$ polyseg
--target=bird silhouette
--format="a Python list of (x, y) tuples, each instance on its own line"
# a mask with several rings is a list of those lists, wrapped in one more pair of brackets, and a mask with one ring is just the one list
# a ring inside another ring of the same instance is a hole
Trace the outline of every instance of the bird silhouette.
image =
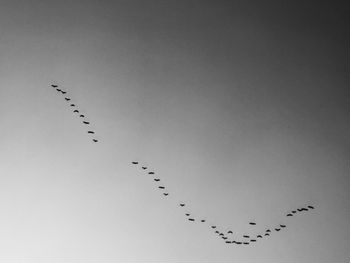
[(190, 221), (196, 221), (192, 218), (187, 219)]
[(267, 229), (266, 232), (271, 232), (271, 230), (269, 229)]
[(250, 236), (248, 235), (243, 235), (244, 238), (250, 238)]
[(287, 225), (280, 224), (281, 229), (282, 228), (285, 228), (286, 226)]
[(142, 167), (143, 170), (147, 169), (147, 167), (143, 166)]
[(217, 227), (215, 226), (211, 226), (211, 228), (215, 229)]
[(84, 115), (80, 115), (79, 117), (84, 118), (85, 116)]
[(224, 236), (224, 234), (222, 233), (218, 234), (221, 236)]
[(58, 85), (53, 84), (50, 86), (54, 88), (58, 87)]
[(66, 102), (67, 101), (70, 101), (72, 99), (65, 97)]
[(236, 240), (236, 244), (241, 245), (243, 243), (241, 242), (237, 242)]
[(281, 230), (280, 228), (275, 228), (275, 232), (276, 230), (277, 232)]
[(137, 161), (133, 161), (132, 164), (138, 164), (138, 162)]
[(250, 242), (256, 242), (258, 240), (254, 239), (251, 239)]
[(61, 89), (56, 88), (56, 91), (61, 92)]
[(159, 182), (160, 180), (161, 179), (155, 178), (154, 181)]
[(314, 206), (308, 205), (308, 208), (313, 209), (314, 209)]
[(261, 235), (257, 235), (257, 238), (262, 238), (262, 236)]
[(188, 213), (184, 214), (187, 216), (190, 216), (190, 214)]
[(265, 236), (269, 236), (270, 234), (269, 233), (265, 233)]
[(71, 107), (75, 107), (77, 105), (73, 104), (70, 104)]
[(84, 121), (82, 122), (85, 124), (90, 124), (90, 122)]
[(286, 215), (288, 216), (287, 217), (293, 216), (294, 215), (290, 213)]
[(293, 210), (292, 212), (293, 214), (297, 213), (297, 211)]
[(205, 222), (204, 218), (203, 220), (202, 218), (201, 222)]
[(256, 225), (256, 223), (254, 222), (249, 222), (250, 225)]
[(160, 186), (157, 188), (161, 189), (165, 189), (165, 187), (164, 186)]
[(183, 207), (186, 205), (184, 203), (180, 203), (180, 206)]
[(153, 172), (148, 172), (148, 174), (153, 175), (155, 173)]
[(221, 238), (225, 240), (228, 238), (224, 236)]
[(75, 113), (79, 113), (79, 111), (77, 110), (72, 111)]
[(232, 234), (234, 233), (230, 230), (226, 233), (231, 234)]
[(231, 243), (231, 241), (225, 241), (225, 243)]
[(303, 210), (301, 207), (301, 209), (298, 208), (297, 210), (300, 212), (304, 211)]
[(220, 232), (216, 230), (215, 233), (219, 234)]
[(94, 142), (98, 142), (98, 140), (97, 139), (93, 139)]
[(168, 193), (163, 193), (164, 196), (168, 196), (170, 194)]
[(94, 134), (94, 132), (92, 131), (88, 131), (89, 134)]
[(249, 245), (249, 242), (243, 242), (243, 244), (248, 245)]
[(68, 92), (64, 91), (61, 91), (62, 94), (66, 94)]

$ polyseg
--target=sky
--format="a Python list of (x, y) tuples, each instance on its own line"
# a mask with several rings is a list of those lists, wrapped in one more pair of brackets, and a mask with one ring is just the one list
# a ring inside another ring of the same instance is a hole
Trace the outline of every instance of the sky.
[[(160, 0), (138, 1), (133, 0), (95, 1), (4, 1), (0, 1), (0, 144), (0, 262), (21, 263), (168, 262), (260, 262), (348, 262), (350, 257), (350, 214), (349, 115), (350, 111), (348, 33), (346, 26), (347, 7), (335, 2), (287, 1), (186, 1)], [(277, 224), (286, 224), (287, 228), (248, 246), (227, 245), (213, 233), (210, 224), (221, 226), (222, 231), (233, 230), (235, 237), (247, 233), (254, 235)], [(99, 142), (94, 144), (85, 127), (61, 94), (52, 89), (51, 84), (58, 84), (85, 115)], [(150, 176), (131, 161), (136, 161), (154, 171), (170, 193), (165, 198)], [(316, 209), (290, 218), (284, 216), (291, 210), (310, 204)], [(205, 224), (187, 221), (185, 213), (208, 220)], [(179, 202), (187, 203), (185, 208), (179, 208)], [(257, 222), (256, 226), (248, 225), (249, 221)]]

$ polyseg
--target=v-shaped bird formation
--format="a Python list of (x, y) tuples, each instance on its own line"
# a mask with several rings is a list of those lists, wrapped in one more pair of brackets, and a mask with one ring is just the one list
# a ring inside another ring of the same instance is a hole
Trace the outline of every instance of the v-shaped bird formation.
[[(193, 215), (193, 214), (188, 207), (185, 202), (177, 202), (180, 209), (186, 209), (183, 212), (188, 221), (193, 222), (206, 223), (209, 230), (211, 229), (218, 238), (223, 240), (225, 244), (245, 245), (249, 245), (256, 242), (260, 239), (267, 238), (272, 234), (272, 230), (277, 233), (288, 226), (284, 223), (280, 223), (272, 227), (260, 226), (258, 228), (265, 227), (262, 229), (256, 229), (259, 224), (254, 221), (247, 222), (247, 226), (251, 226), (251, 231), (255, 234), (240, 234), (237, 230), (237, 233), (232, 231), (232, 228), (219, 226), (203, 218), (199, 218)], [(289, 217), (294, 216), (298, 213), (300, 213), (314, 209), (314, 206), (310, 205), (306, 205), (308, 206), (298, 208), (295, 210), (290, 211), (285, 214), (285, 220)], [(159, 189), (165, 190), (166, 188), (162, 182), (162, 186), (157, 184), (161, 181), (160, 177), (158, 175), (154, 179), (155, 171), (145, 173), (145, 176), (153, 175), (151, 177), (156, 184), (156, 187)], [(140, 161), (132, 161), (131, 164), (135, 166), (140, 166)], [(143, 165), (141, 167), (141, 171), (148, 170), (149, 168)], [(164, 196), (168, 196), (169, 193), (162, 192)]]
[[(197, 217), (193, 215), (186, 203), (181, 201), (177, 201), (177, 207), (181, 210), (185, 217), (189, 222), (200, 223), (206, 225), (209, 231), (211, 231), (221, 240), (226, 244), (243, 245), (249, 245), (254, 243), (261, 239), (266, 239), (275, 232), (278, 232), (288, 227), (286, 224), (281, 222), (273, 226), (268, 227), (261, 225), (254, 221), (247, 222), (247, 226), (251, 227), (252, 234), (245, 233), (243, 234), (238, 231), (233, 231), (232, 228), (219, 226), (206, 218)], [(143, 171), (146, 176), (150, 177), (158, 189), (162, 190), (161, 193), (164, 198), (168, 198), (170, 194), (160, 177), (155, 175), (154, 171), (145, 165), (141, 165), (140, 162), (135, 160), (131, 162), (132, 165), (140, 167), (140, 171)], [(55, 83), (50, 86), (63, 96), (66, 102), (69, 102), (69, 106), (74, 108), (73, 113), (76, 113), (78, 117), (83, 119), (82, 124), (90, 126), (90, 121), (86, 120), (85, 115), (81, 113), (76, 104), (71, 102), (72, 99), (66, 95), (68, 91), (65, 91), (60, 88)], [(286, 220), (291, 217), (294, 217), (298, 214), (315, 209), (314, 205), (306, 205), (306, 206), (297, 208), (297, 209), (286, 212), (284, 220)], [(95, 136), (95, 132), (91, 129), (87, 129), (87, 134), (94, 136), (91, 140), (96, 143), (99, 141)]]
[[(76, 104), (71, 102), (72, 99), (65, 94), (67, 94), (67, 91), (65, 91), (60, 88), (58, 88), (58, 85), (54, 84), (52, 84), (51, 87), (57, 91), (60, 95), (66, 95), (64, 96), (65, 101), (70, 103), (69, 106), (74, 108), (73, 113), (76, 113), (78, 117), (83, 119), (82, 123), (85, 125), (90, 125), (90, 122), (86, 120), (86, 119), (85, 115), (81, 114), (81, 113)], [(96, 133), (92, 130), (88, 129), (87, 133), (90, 134), (94, 135)], [(99, 141), (95, 136), (92, 138), (92, 142), (96, 143)]]

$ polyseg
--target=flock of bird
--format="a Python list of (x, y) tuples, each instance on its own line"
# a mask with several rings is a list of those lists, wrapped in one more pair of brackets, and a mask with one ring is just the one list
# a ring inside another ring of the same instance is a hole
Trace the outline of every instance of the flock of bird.
[[(209, 229), (219, 238), (227, 244), (244, 245), (248, 245), (252, 244), (256, 242), (260, 239), (266, 238), (270, 236), (275, 232), (279, 232), (287, 227), (287, 225), (280, 223), (272, 227), (266, 227), (259, 234), (240, 234), (232, 231), (230, 228), (218, 226), (218, 225), (211, 222), (205, 218), (197, 218), (191, 213), (189, 211), (187, 204), (183, 202), (178, 202), (178, 207), (183, 210), (186, 219), (191, 222), (198, 222), (202, 224), (206, 224)], [(131, 164), (136, 166), (140, 166), (140, 169), (145, 172), (147, 176), (151, 177), (156, 184), (158, 189), (162, 190), (162, 195), (165, 199), (169, 194), (166, 187), (162, 183), (161, 178), (155, 175), (155, 172), (148, 167), (139, 163), (139, 161), (132, 161)], [(301, 213), (315, 209), (313, 205), (307, 205), (304, 207), (300, 207), (294, 210), (288, 211), (285, 215), (285, 217), (293, 217), (300, 213)], [(72, 103), (69, 97), (65, 96), (64, 99), (74, 108), (73, 112), (83, 119), (82, 123), (86, 125), (90, 125), (90, 121), (86, 121), (85, 116), (79, 111), (74, 103)], [(50, 86), (63, 95), (67, 94), (67, 92), (58, 87), (58, 85), (53, 84)], [(255, 229), (258, 224), (255, 222), (248, 222), (249, 226), (253, 227), (254, 233), (256, 233)], [(95, 135), (95, 131), (89, 130), (86, 133)], [(94, 143), (99, 141), (95, 138), (91, 138)]]
[[(59, 86), (55, 84), (52, 84), (51, 87), (53, 88), (62, 95), (64, 95), (64, 98), (67, 103), (69, 103), (70, 107), (74, 108), (73, 113), (76, 113), (79, 118), (82, 118), (82, 123), (85, 125), (90, 125), (90, 122), (86, 120), (86, 116), (80, 112), (76, 105), (77, 104), (72, 103), (72, 99), (67, 96), (67, 91), (65, 91), (61, 88), (57, 87)], [(96, 133), (92, 130), (88, 130), (87, 133), (90, 134), (94, 135)], [(94, 138), (92, 138), (92, 141), (96, 143), (98, 142), (98, 139)]]
[[(266, 227), (261, 233), (257, 234), (240, 234), (233, 232), (230, 228), (218, 226), (218, 225), (208, 221), (206, 218), (198, 218), (194, 216), (189, 211), (187, 204), (182, 202), (178, 202), (178, 208), (185, 209), (184, 214), (186, 219), (191, 222), (198, 222), (202, 224), (206, 224), (209, 229), (219, 238), (227, 244), (244, 245), (249, 245), (256, 242), (260, 239), (266, 238), (273, 234), (273, 232), (278, 232), (287, 227), (287, 225), (281, 223), (272, 227)], [(150, 170), (146, 165), (140, 165), (139, 161), (132, 161), (131, 164), (136, 166), (140, 166), (141, 170), (145, 172), (145, 175), (151, 177), (156, 184), (156, 188), (163, 190), (162, 195), (166, 197), (169, 193), (159, 177), (155, 175), (155, 172)], [(306, 205), (305, 207), (301, 207), (294, 210), (288, 211), (285, 215), (285, 217), (292, 217), (299, 213), (300, 213), (315, 209), (313, 205)], [(247, 224), (253, 227), (259, 225), (255, 222), (252, 221)], [(256, 232), (254, 227), (253, 231)]]

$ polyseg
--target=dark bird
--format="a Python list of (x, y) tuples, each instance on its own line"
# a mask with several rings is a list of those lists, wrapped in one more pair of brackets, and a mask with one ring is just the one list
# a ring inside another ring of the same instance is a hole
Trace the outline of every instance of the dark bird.
[(247, 235), (243, 235), (244, 238), (249, 238), (251, 236)]
[(221, 236), (224, 236), (224, 234), (222, 233), (218, 234)]
[(59, 87), (57, 85), (53, 84), (52, 83), (51, 87), (55, 88)]
[(79, 111), (77, 110), (72, 111), (75, 113), (79, 113)]
[(62, 94), (66, 94), (68, 92), (62, 91), (61, 92)]
[(225, 243), (231, 243), (231, 241), (225, 241)]
[(133, 161), (132, 164), (138, 164), (138, 162), (137, 161)]
[(237, 242), (236, 240), (236, 244), (240, 245), (241, 244), (243, 243), (241, 242)]
[(269, 233), (265, 233), (265, 236), (269, 236), (270, 234)]
[(286, 226), (287, 225), (280, 224), (281, 229), (282, 228), (285, 228)]
[(70, 101), (72, 99), (65, 97), (66, 102), (67, 101)]
[(89, 134), (94, 134), (94, 132), (92, 131), (88, 131)]
[(297, 211), (293, 210), (292, 212), (293, 214), (297, 213)]
[(94, 142), (98, 142), (98, 140), (97, 139), (93, 139)]
[(147, 169), (147, 167), (143, 166), (142, 167), (143, 170)]
[(190, 214), (188, 213), (184, 214), (187, 216), (190, 216)]
[(180, 206), (183, 207), (186, 205), (182, 203), (181, 204), (180, 202)]
[(254, 222), (249, 222), (250, 225), (256, 225), (256, 223)]
[(70, 106), (75, 107), (77, 105), (73, 104), (70, 104)]
[(84, 118), (85, 116), (84, 115), (80, 115), (79, 117)]
[(168, 193), (163, 193), (164, 196), (168, 196), (170, 194)]
[(215, 226), (211, 226), (211, 228), (215, 229), (217, 227)]
[(159, 182), (160, 180), (161, 179), (155, 178), (154, 181)]
[(314, 209), (314, 207), (310, 205), (308, 205), (308, 208), (313, 209)]
[(234, 233), (230, 230), (226, 233), (231, 234), (232, 234)]
[(290, 213), (286, 215), (288, 216), (287, 217), (293, 216), (294, 215)]
[(303, 208), (302, 207), (303, 211), (308, 211), (308, 209), (307, 208)]
[(267, 229), (266, 232), (271, 232), (271, 230), (269, 229)]
[(56, 88), (56, 91), (61, 92), (61, 89)]
[(205, 222), (204, 218), (203, 220), (202, 218), (201, 222)]
[(91, 124), (89, 122), (85, 121), (82, 122), (85, 124)]
[(257, 235), (257, 238), (262, 238), (262, 236), (261, 235)]
[(251, 239), (250, 242), (256, 242), (256, 240), (255, 239)]
[(249, 245), (249, 242), (243, 242), (244, 245)]
[(148, 174), (153, 175), (155, 173), (153, 172), (148, 172)]
[(190, 221), (196, 221), (192, 218), (187, 219)]
[(216, 230), (215, 233), (219, 234), (219, 231)]
[(157, 188), (161, 189), (165, 189), (165, 187), (164, 186), (160, 186)]
[(296, 209), (300, 212), (304, 210), (302, 209), (298, 209), (300, 208)]
[(221, 238), (225, 240), (228, 238), (224, 236)]
[(275, 228), (275, 232), (276, 230), (277, 232), (281, 230), (280, 228)]

